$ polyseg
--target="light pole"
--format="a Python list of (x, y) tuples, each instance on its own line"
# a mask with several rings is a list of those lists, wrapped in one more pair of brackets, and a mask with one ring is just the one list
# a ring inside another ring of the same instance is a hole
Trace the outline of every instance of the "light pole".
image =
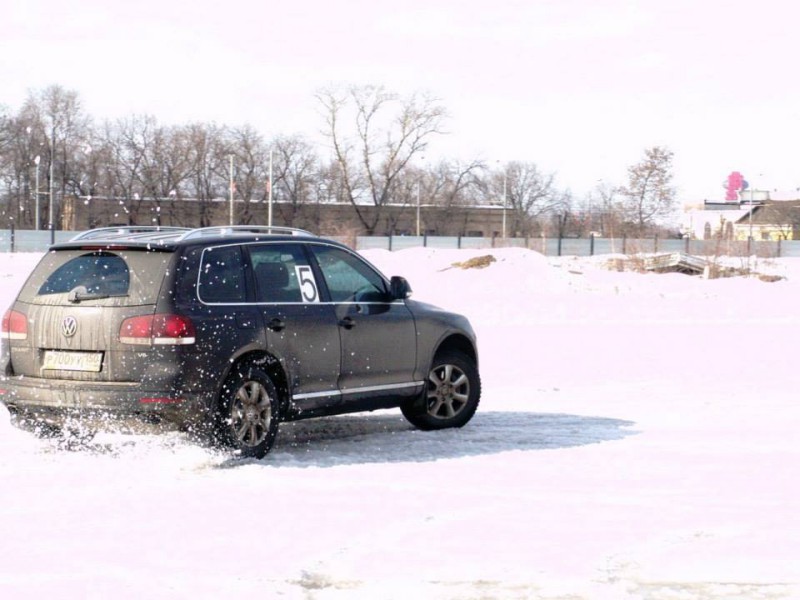
[(232, 226), (234, 225), (234, 170), (234, 157), (232, 153), (229, 156), (229, 225)]
[(748, 250), (749, 248), (749, 244), (753, 243), (752, 242), (752, 226), (753, 228), (752, 219), (754, 192), (752, 185), (750, 188), (750, 200), (749, 205), (750, 203), (748, 214), (749, 227), (748, 242)]
[(37, 155), (34, 160), (36, 166), (35, 177), (35, 229), (38, 231), (40, 228), (40, 207), (39, 184), (39, 173), (40, 157), (41, 156)]
[(421, 180), (424, 175), (423, 165), (425, 160), (425, 156), (421, 156), (420, 159), (421, 163), (416, 184), (416, 236), (420, 238), (421, 232)]
[(421, 233), (420, 212), (420, 181), (418, 178), (416, 189), (416, 236), (419, 237)]
[(270, 148), (269, 157), (268, 190), (268, 226), (272, 228), (273, 222), (273, 193), (272, 189), (273, 183), (273, 150)]
[(502, 237), (505, 241), (507, 232), (506, 228), (507, 214), (507, 171), (504, 166), (503, 175), (503, 201), (502, 224)]
[(55, 195), (54, 192), (54, 152), (55, 134), (53, 130), (50, 166), (49, 170), (50, 172), (49, 189), (48, 212), (48, 228), (51, 232), (51, 238), (54, 230), (53, 216), (54, 210), (53, 204)]
[[(749, 227), (748, 242), (752, 244), (753, 238), (753, 227), (752, 216), (753, 212), (754, 192), (754, 186), (750, 186), (750, 205), (748, 215)], [(759, 177), (763, 176), (763, 174), (758, 174)]]

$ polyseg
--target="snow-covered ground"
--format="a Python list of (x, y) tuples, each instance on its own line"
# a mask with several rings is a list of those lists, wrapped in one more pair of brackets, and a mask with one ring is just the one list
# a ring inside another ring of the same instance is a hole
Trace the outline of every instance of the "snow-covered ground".
[[(478, 331), (484, 392), (477, 416), (463, 430), (428, 433), (412, 430), (396, 410), (283, 425), (273, 452), (263, 461), (235, 461), (179, 437), (100, 435), (85, 447), (69, 448), (36, 439), (11, 427), (6, 409), (0, 407), (0, 598), (549, 598), (755, 599), (800, 597), (800, 526), (794, 514), (800, 497), (800, 403), (797, 399), (800, 258), (761, 262), (757, 268), (787, 277), (774, 283), (742, 278), (708, 280), (676, 274), (653, 275), (604, 270), (602, 257), (548, 259), (527, 250), (458, 251), (416, 249), (397, 252), (369, 251), (364, 254), (387, 273), (408, 276), (417, 297), (467, 314)], [(0, 305), (7, 307), (37, 256), (0, 254)], [(451, 264), (491, 253), (497, 260), (485, 269), (460, 269)]]

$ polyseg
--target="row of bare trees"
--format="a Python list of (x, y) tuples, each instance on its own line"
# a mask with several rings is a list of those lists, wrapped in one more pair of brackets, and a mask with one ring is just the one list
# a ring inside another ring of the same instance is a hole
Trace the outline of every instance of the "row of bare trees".
[[(430, 142), (444, 132), (447, 112), (435, 99), (421, 93), (403, 97), (376, 86), (331, 87), (317, 93), (331, 155), (321, 156), (319, 149), (297, 134), (268, 139), (248, 125), (237, 127), (207, 123), (164, 125), (151, 116), (136, 116), (98, 123), (83, 111), (78, 93), (56, 86), (32, 92), (15, 113), (0, 107), (0, 226), (26, 228), (58, 226), (61, 197), (113, 198), (128, 224), (142, 224), (142, 204), (170, 214), (179, 202), (190, 198), (199, 204), (199, 222), (182, 224), (189, 226), (212, 225), (212, 201), (234, 193), (238, 203), (237, 221), (247, 225), (271, 194), (277, 222), (301, 227), (332, 228), (336, 224), (308, 223), (304, 204), (348, 203), (366, 234), (393, 233), (381, 209), (389, 205), (436, 205), (444, 208), (484, 205), (506, 205), (508, 236), (533, 235), (556, 224), (561, 234), (586, 234), (591, 230), (638, 228), (649, 227), (656, 213), (623, 211), (621, 207), (652, 204), (652, 193), (631, 186), (598, 191), (603, 201), (575, 202), (568, 191), (557, 188), (553, 174), (542, 173), (535, 163), (514, 161), (493, 169), (481, 161), (423, 160)], [(664, 193), (669, 201), (670, 152), (662, 151), (661, 179), (651, 178), (663, 193), (656, 203), (665, 206)], [(448, 234), (447, 211), (439, 211), (444, 222), (426, 224), (442, 234)]]

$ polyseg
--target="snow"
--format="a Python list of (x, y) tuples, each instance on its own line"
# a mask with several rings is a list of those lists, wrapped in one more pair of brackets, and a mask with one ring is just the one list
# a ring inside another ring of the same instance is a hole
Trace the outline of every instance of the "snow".
[[(548, 258), (523, 249), (465, 251), (418, 248), (393, 253), (374, 249), (363, 254), (386, 273), (407, 276), (418, 298), (467, 314), (478, 332), (484, 394), (476, 418), (460, 431), (422, 432), (411, 429), (396, 410), (284, 424), (272, 453), (263, 461), (243, 461), (190, 443), (179, 435), (98, 435), (91, 443), (73, 446), (38, 440), (13, 428), (3, 407), (0, 416), (0, 598), (211, 598), (244, 594), (288, 598), (800, 598), (800, 528), (792, 517), (800, 489), (800, 449), (795, 438), (800, 416), (794, 346), (799, 321), (800, 259), (761, 260), (757, 269), (786, 277), (774, 284), (744, 277), (714, 280), (675, 274), (642, 274), (604, 269), (606, 258)], [(0, 304), (7, 307), (38, 255), (0, 255)], [(497, 260), (485, 268), (462, 269), (451, 265), (489, 253)]]

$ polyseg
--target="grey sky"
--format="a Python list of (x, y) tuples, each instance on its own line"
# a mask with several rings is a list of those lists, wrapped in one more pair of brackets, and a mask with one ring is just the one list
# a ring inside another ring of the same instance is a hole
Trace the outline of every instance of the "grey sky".
[(78, 92), (88, 113), (100, 119), (148, 112), (165, 124), (199, 120), (231, 124), (250, 123), (264, 133), (316, 133), (322, 124), (313, 92), (328, 83), (377, 83), (399, 92), (426, 90), (439, 97), (450, 112), (449, 135), (434, 142), (429, 153), (463, 159), (479, 157), (490, 163), (517, 160), (536, 162), (543, 170), (556, 172), (558, 184), (582, 195), (599, 180), (622, 184), (627, 166), (641, 159), (644, 148), (661, 143), (675, 152), (675, 174), (682, 201), (724, 198), (723, 181), (732, 170), (739, 170), (759, 188), (800, 188), (795, 145), (800, 136), (800, 84), (795, 73), (800, 6), (788, 0), (741, 4), (698, 0), (647, 1), (599, 0), (456, 2), (408, 0), (402, 4), (355, 0), (333, 2), (193, 1), (28, 0), (3, 7), (0, 34), (0, 102), (15, 110), (29, 91), (57, 83)]

